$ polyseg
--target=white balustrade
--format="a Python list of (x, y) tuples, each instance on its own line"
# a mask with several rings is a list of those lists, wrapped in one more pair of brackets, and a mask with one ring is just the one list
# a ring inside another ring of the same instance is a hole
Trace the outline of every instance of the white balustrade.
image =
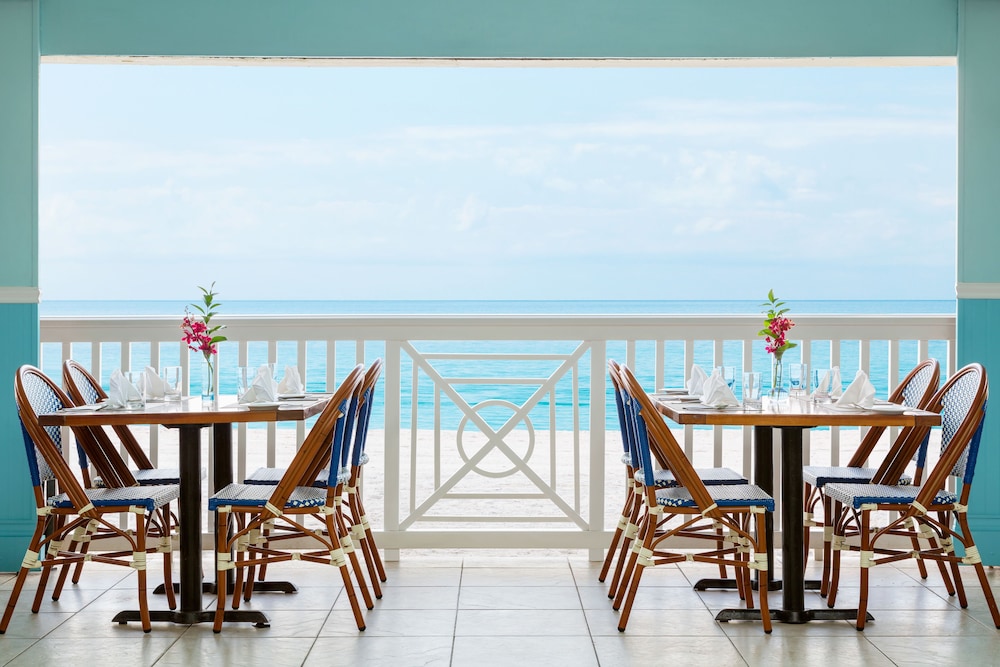
[[(694, 360), (707, 365), (738, 365), (763, 371), (768, 360), (756, 335), (762, 323), (759, 316), (644, 315), (532, 316), (481, 315), (465, 316), (217, 316), (231, 342), (222, 345), (219, 375), (226, 384), (226, 374), (249, 361), (293, 358), (309, 391), (333, 389), (351, 366), (381, 357), (386, 361), (370, 437), (365, 496), (379, 544), (393, 557), (408, 548), (584, 548), (595, 558), (607, 543), (622, 501), (621, 443), (605, 365), (610, 357), (630, 365), (651, 391), (684, 374)], [(914, 364), (935, 352), (945, 377), (955, 369), (955, 316), (932, 315), (825, 315), (795, 317), (794, 339), (805, 364), (819, 358), (896, 381)], [(178, 317), (42, 317), (42, 369), (57, 377), (64, 358), (87, 359), (97, 377), (106, 377), (116, 366), (181, 364), (189, 389), (201, 358), (180, 344)], [(696, 465), (729, 465), (751, 475), (751, 429), (737, 427), (698, 429), (688, 426), (674, 431)], [(309, 426), (301, 423), (294, 427), (237, 427), (235, 471), (240, 478), (257, 465), (284, 465)], [(806, 461), (836, 465), (845, 461), (861, 436), (857, 429), (832, 429), (807, 439)], [(161, 428), (148, 433), (153, 464), (168, 465), (177, 441), (173, 433)], [(885, 396), (893, 386), (876, 387)], [(873, 356), (885, 361), (873, 368)]]

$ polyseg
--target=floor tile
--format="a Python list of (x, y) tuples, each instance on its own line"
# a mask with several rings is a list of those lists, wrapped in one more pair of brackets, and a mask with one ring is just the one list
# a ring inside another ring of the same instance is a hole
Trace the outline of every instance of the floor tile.
[(556, 568), (464, 568), (462, 576), (462, 586), (576, 586), (571, 570), (567, 566)]
[(456, 637), (463, 636), (511, 636), (515, 637), (538, 636), (556, 637), (570, 635), (585, 636), (589, 634), (585, 616), (581, 609), (569, 610), (484, 610), (464, 609), (459, 611), (455, 632)]
[[(399, 586), (385, 592), (382, 599), (375, 602), (376, 607), (383, 610), (411, 610), (448, 609), (453, 610), (457, 608), (460, 588), (456, 586), (437, 587), (431, 586)], [(334, 606), (334, 610), (350, 610), (347, 596), (341, 595)]]
[(455, 634), (456, 610), (392, 610), (377, 608), (364, 614), (366, 629), (360, 632), (350, 611), (334, 610), (318, 635), (322, 637), (341, 636), (451, 636)]
[(854, 636), (836, 637), (790, 636), (763, 635), (756, 637), (745, 636), (732, 638), (733, 644), (750, 666), (770, 666), (778, 664), (799, 665), (841, 667), (845, 665), (863, 665), (867, 667), (890, 666), (894, 664), (875, 646), (854, 630)]
[(537, 609), (579, 609), (581, 604), (580, 594), (576, 588), (565, 586), (462, 586), (458, 609), (514, 610)]
[(523, 637), (514, 642), (506, 637), (459, 637), (455, 638), (452, 667), (508, 667), (512, 665), (571, 665), (575, 667), (595, 667), (599, 664), (592, 641), (588, 636), (574, 637)]
[(449, 667), (451, 660), (453, 638), (449, 636), (439, 637), (396, 637), (366, 636), (361, 640), (343, 637), (322, 637), (316, 640), (307, 659), (310, 665), (336, 664), (358, 666), (382, 667), (389, 664), (395, 667)]
[(114, 663), (122, 665), (149, 666), (155, 664), (176, 641), (176, 637), (157, 637), (140, 632), (136, 634), (115, 640), (109, 640), (105, 638), (75, 638), (71, 641), (50, 640), (37, 642), (6, 664), (10, 667), (34, 667), (45, 664), (79, 664), (84, 656), (113, 656)]
[(621, 634), (617, 636), (595, 637), (594, 642), (601, 667), (618, 667), (660, 665), (665, 663), (669, 657), (669, 663), (677, 665), (693, 665), (706, 664), (706, 656), (711, 656), (710, 664), (714, 667), (739, 667), (747, 665), (739, 652), (728, 639), (721, 637), (636, 636), (629, 634)]
[(230, 633), (214, 634), (210, 626), (192, 627), (184, 637), (173, 644), (156, 663), (157, 667), (187, 667), (191, 665), (239, 665), (243, 667), (299, 667), (304, 664), (313, 642), (289, 638), (249, 637)]

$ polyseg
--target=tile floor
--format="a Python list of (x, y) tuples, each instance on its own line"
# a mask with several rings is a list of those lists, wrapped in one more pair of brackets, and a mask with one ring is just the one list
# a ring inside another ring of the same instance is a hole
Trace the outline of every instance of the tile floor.
[[(962, 611), (934, 575), (921, 582), (912, 563), (879, 567), (874, 571), (871, 610), (876, 619), (861, 634), (847, 621), (775, 626), (773, 634), (767, 637), (756, 622), (716, 623), (714, 611), (737, 604), (735, 592), (694, 592), (690, 584), (702, 576), (712, 576), (713, 568), (692, 564), (653, 569), (645, 577), (626, 633), (617, 632), (617, 618), (597, 577), (599, 566), (581, 553), (506, 554), (497, 552), (403, 554), (403, 561), (390, 564), (383, 597), (367, 615), (367, 630), (357, 632), (335, 571), (295, 562), (270, 570), (269, 579), (287, 578), (301, 585), (298, 594), (258, 594), (249, 606), (267, 611), (271, 628), (229, 625), (217, 636), (208, 625), (182, 626), (155, 624), (147, 635), (137, 626), (111, 624), (114, 611), (134, 605), (135, 578), (120, 568), (90, 564), (79, 585), (68, 587), (58, 603), (46, 598), (38, 615), (29, 612), (35, 579), (29, 581), (7, 634), (0, 638), (0, 665), (80, 664), (86, 658), (108, 665), (227, 665), (280, 667), (310, 664), (370, 665), (515, 666), (662, 665), (668, 661), (683, 665), (831, 665), (998, 664), (1000, 632), (992, 627), (983, 597), (971, 570), (965, 578), (971, 606)], [(847, 569), (839, 602), (848, 607), (857, 601), (857, 570)], [(14, 577), (0, 574), (0, 600), (5, 601)], [(816, 593), (807, 593), (807, 606), (823, 605)], [(1000, 570), (989, 571), (996, 590), (1000, 591)], [(163, 608), (163, 598), (151, 595), (151, 608)], [(780, 594), (773, 594), (772, 604), (780, 603)], [(205, 596), (209, 608), (215, 599)]]

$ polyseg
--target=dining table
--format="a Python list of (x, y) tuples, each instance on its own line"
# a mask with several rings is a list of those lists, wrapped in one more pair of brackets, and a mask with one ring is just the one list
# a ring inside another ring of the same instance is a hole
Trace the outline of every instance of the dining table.
[[(203, 583), (213, 588), (223, 582), (203, 582), (202, 563), (202, 489), (201, 437), (203, 429), (212, 428), (214, 471), (211, 489), (218, 490), (233, 482), (232, 426), (241, 423), (301, 421), (321, 413), (330, 399), (331, 394), (307, 394), (296, 398), (255, 405), (240, 405), (235, 400), (229, 405), (203, 404), (199, 397), (183, 398), (179, 401), (147, 402), (141, 409), (114, 409), (98, 403), (90, 409), (80, 406), (39, 415), (39, 421), (43, 426), (82, 427), (161, 425), (178, 431), (180, 488), (178, 503), (180, 571), (179, 580), (179, 608), (175, 610), (150, 610), (151, 620), (188, 624), (214, 622), (215, 611), (205, 609), (202, 603)], [(268, 618), (259, 610), (230, 610), (225, 611), (226, 622), (249, 622), (262, 627), (268, 626)], [(140, 621), (139, 610), (123, 610), (113, 618), (113, 622)]]
[[(772, 400), (765, 396), (761, 410), (748, 410), (734, 406), (721, 409), (679, 396), (652, 394), (658, 413), (676, 423), (683, 425), (748, 426), (753, 428), (754, 483), (770, 495), (774, 495), (774, 456), (775, 434), (779, 435), (780, 455), (781, 580), (774, 581), (773, 540), (768, 540), (768, 566), (767, 582), (758, 582), (759, 586), (768, 585), (768, 590), (780, 588), (782, 592), (782, 606), (771, 605), (770, 612), (772, 620), (788, 623), (805, 623), (816, 620), (855, 620), (858, 609), (805, 608), (805, 556), (803, 514), (803, 434), (806, 430), (821, 427), (930, 427), (942, 423), (938, 413), (895, 406), (882, 402), (869, 408), (852, 405), (840, 405), (832, 401), (813, 401), (808, 394)], [(737, 620), (760, 620), (760, 609), (722, 609), (715, 618), (720, 621)], [(765, 526), (769, 536), (773, 534), (773, 518), (769, 513)]]

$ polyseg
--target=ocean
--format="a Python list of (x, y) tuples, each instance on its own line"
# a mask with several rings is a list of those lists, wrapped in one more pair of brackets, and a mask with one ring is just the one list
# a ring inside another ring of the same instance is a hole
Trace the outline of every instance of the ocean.
[[(634, 314), (722, 314), (753, 315), (761, 313), (761, 301), (711, 300), (689, 301), (437, 301), (258, 301), (222, 300), (218, 317), (223, 323), (226, 315), (288, 314), (293, 315), (318, 314), (557, 314), (561, 315)], [(832, 300), (828, 301), (788, 301), (789, 316), (825, 314), (955, 314), (955, 300)], [(71, 301), (42, 301), (40, 316), (177, 316), (180, 321), (188, 301)], [(545, 377), (553, 371), (552, 361), (519, 362), (512, 371), (510, 362), (460, 360), (439, 362), (443, 374), (452, 377), (494, 377), (512, 373), (520, 377)], [(428, 351), (471, 352), (484, 354), (520, 351), (567, 354), (576, 345), (565, 341), (426, 342), (421, 349)], [(461, 386), (462, 396), (472, 405), (496, 397), (498, 392), (514, 403), (529, 398), (532, 387), (515, 385), (470, 384)], [(324, 378), (328, 355), (323, 342), (308, 342), (307, 347), (307, 391), (326, 390), (317, 378)], [(224, 395), (235, 395), (236, 346), (223, 345), (220, 351), (220, 392)], [(277, 359), (266, 359), (266, 346), (248, 349), (251, 364), (275, 361), (279, 368), (297, 363), (295, 342), (277, 343)], [(417, 396), (417, 428), (434, 427), (434, 391), (421, 389)], [(875, 344), (871, 352), (872, 380), (876, 387), (885, 387), (888, 346)], [(106, 387), (111, 371), (118, 366), (119, 351), (115, 344), (105, 344), (102, 349), (104, 361), (101, 380)], [(449, 402), (441, 401), (441, 427), (449, 430), (459, 427), (463, 414)], [(639, 380), (652, 389), (651, 365), (641, 363), (645, 355), (653, 356), (652, 344), (637, 345)], [(712, 341), (704, 341), (695, 344), (694, 362), (709, 370), (712, 363)], [(739, 365), (742, 352), (740, 340), (725, 343), (722, 354), (728, 365)], [(685, 370), (680, 364), (666, 364), (667, 386), (683, 386)], [(579, 364), (580, 401), (589, 401), (589, 360)], [(549, 428), (549, 405), (543, 402), (531, 413), (534, 428)], [(916, 363), (916, 343), (902, 342), (900, 352), (900, 366), (906, 368)], [(570, 382), (563, 380), (557, 387), (555, 399), (558, 408), (574, 401)], [(412, 414), (409, 382), (403, 381), (403, 427)], [(771, 366), (762, 344), (754, 352), (753, 367), (760, 371)], [(813, 368), (830, 367), (828, 352), (818, 348), (812, 351)], [(509, 410), (497, 409), (480, 413), (498, 427), (509, 415)], [(607, 428), (617, 429), (617, 416), (609, 386)], [(133, 367), (142, 367), (149, 362), (149, 351), (132, 349)], [(625, 359), (625, 343), (609, 343), (608, 358)], [(858, 358), (857, 343), (846, 341), (842, 346), (842, 359)], [(567, 410), (556, 410), (557, 428), (573, 428)], [(161, 365), (179, 365), (176, 351), (162, 350)], [(365, 350), (367, 360), (385, 355), (381, 345), (370, 343)], [(947, 349), (944, 342), (930, 344), (930, 356), (943, 359)], [(374, 424), (383, 424), (383, 399), (379, 395), (373, 415)], [(58, 362), (50, 369), (44, 359), (54, 359), (43, 350), (43, 371), (59, 378)], [(341, 377), (349, 370), (350, 360), (338, 361), (337, 377)], [(73, 350), (78, 361), (90, 367), (88, 347), (80, 354)], [(785, 353), (785, 364), (799, 361), (797, 348)], [(403, 378), (409, 378), (411, 370), (404, 356)], [(581, 411), (582, 429), (589, 428), (586, 411)], [(192, 391), (200, 390), (200, 378), (193, 377)], [(855, 373), (845, 368), (845, 384)], [(667, 360), (673, 352), (668, 343)], [(191, 368), (199, 367), (193, 359)]]

